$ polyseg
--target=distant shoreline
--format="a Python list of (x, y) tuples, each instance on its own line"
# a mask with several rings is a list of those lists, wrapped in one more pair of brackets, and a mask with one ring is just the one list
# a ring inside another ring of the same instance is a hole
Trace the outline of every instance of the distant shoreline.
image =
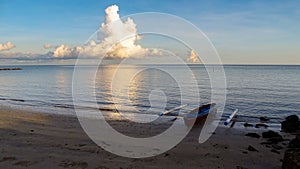
[(0, 71), (4, 71), (15, 70), (22, 70), (22, 68), (0, 68)]

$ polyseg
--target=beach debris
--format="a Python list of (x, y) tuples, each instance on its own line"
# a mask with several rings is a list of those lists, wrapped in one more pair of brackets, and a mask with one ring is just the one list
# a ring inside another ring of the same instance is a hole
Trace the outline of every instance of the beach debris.
[(267, 138), (269, 143), (275, 144), (279, 142), (284, 141), (283, 137), (279, 134), (278, 133), (271, 130), (270, 130), (266, 132), (264, 132), (262, 133), (262, 137), (265, 138)]
[(252, 146), (250, 144), (247, 149), (249, 151), (255, 152), (254, 151), (258, 152), (258, 150)]
[(100, 166), (94, 169), (110, 169), (104, 166)]
[(246, 122), (245, 124), (244, 122), (244, 127), (253, 127), (254, 125)]
[(78, 144), (79, 147), (83, 147), (87, 145), (85, 144)]
[(263, 142), (259, 144), (264, 145), (266, 146), (264, 147), (271, 148), (273, 147), (270, 145), (277, 145), (270, 142)]
[(269, 126), (265, 124), (259, 123), (260, 124), (256, 124), (255, 127), (256, 128), (262, 128), (260, 127), (268, 128)]
[(0, 161), (1, 162), (8, 161), (12, 161), (16, 160), (16, 157), (3, 157)]
[(299, 135), (289, 143), (288, 148), (285, 153), (284, 156), (282, 167), (284, 169), (299, 169), (300, 167), (300, 137)]
[(271, 149), (271, 152), (279, 154), (281, 153), (275, 149)]
[(265, 122), (269, 121), (270, 119), (268, 117), (264, 116), (265, 117), (260, 117), (260, 121)]
[(25, 167), (28, 167), (36, 163), (37, 162), (25, 161), (20, 161), (13, 164), (14, 165)]
[(287, 117), (286, 116), (285, 121), (281, 122), (281, 129), (286, 132), (291, 133), (298, 131), (300, 131), (300, 124), (299, 117), (296, 115), (292, 115)]
[(210, 153), (207, 153), (204, 155), (205, 157), (210, 155)]
[(18, 135), (15, 133), (10, 133), (10, 135), (14, 136)]
[(283, 147), (279, 145), (275, 144), (273, 144), (272, 147), (277, 150), (279, 150), (283, 149)]
[(256, 138), (260, 138), (260, 135), (256, 133), (247, 133), (245, 136)]
[(86, 162), (80, 162), (82, 161), (77, 162), (68, 160), (65, 160), (61, 161), (61, 162), (59, 166), (66, 168), (86, 168), (88, 167), (88, 163)]
[(271, 146), (267, 144), (266, 145), (267, 148), (271, 148)]

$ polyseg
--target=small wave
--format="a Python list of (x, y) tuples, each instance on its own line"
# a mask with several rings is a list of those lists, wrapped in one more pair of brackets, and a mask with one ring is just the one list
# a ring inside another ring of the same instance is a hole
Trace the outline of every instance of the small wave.
[(62, 108), (74, 109), (74, 106), (73, 105), (59, 104), (55, 104), (52, 106)]

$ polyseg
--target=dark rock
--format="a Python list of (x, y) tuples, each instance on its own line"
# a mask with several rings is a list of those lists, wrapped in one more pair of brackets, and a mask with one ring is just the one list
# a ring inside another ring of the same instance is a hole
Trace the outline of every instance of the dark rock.
[(261, 124), (257, 124), (256, 123), (255, 128), (262, 128), (260, 127), (268, 128), (269, 126), (265, 124), (263, 124), (259, 123)]
[(285, 140), (281, 137), (283, 136), (279, 136), (277, 137), (273, 137), (268, 139), (268, 143), (269, 142), (272, 144), (276, 144)]
[(258, 152), (258, 150), (257, 149), (250, 145), (249, 145), (247, 149), (249, 150), (247, 151), (254, 151)]
[(299, 121), (299, 117), (296, 115), (293, 115), (286, 117), (285, 120), (291, 122), (295, 122)]
[(260, 138), (260, 135), (256, 133), (247, 133), (245, 136), (256, 138)]
[(285, 169), (299, 169), (300, 167), (300, 136), (298, 136), (290, 142), (288, 148), (285, 153), (284, 156), (282, 168)]
[(253, 124), (245, 123), (244, 122), (244, 127), (253, 127)]
[(296, 148), (300, 149), (300, 135), (298, 135), (295, 139), (291, 140), (288, 146), (288, 148)]
[(281, 122), (281, 129), (286, 132), (292, 133), (293, 132), (300, 131), (300, 124), (299, 117), (296, 115), (293, 115), (286, 117), (285, 121)]
[(268, 138), (279, 137), (279, 135), (281, 138), (281, 135), (278, 134), (278, 133), (271, 130), (270, 130), (266, 132), (263, 132), (262, 134), (263, 139), (264, 138)]
[(260, 121), (265, 122), (271, 120), (267, 117), (260, 117)]
[(267, 138), (269, 143), (272, 144), (278, 144), (276, 143), (284, 141), (283, 137), (279, 134), (276, 132), (270, 130), (266, 132), (264, 132), (262, 133), (262, 137), (265, 138)]
[(289, 149), (285, 152), (282, 166), (282, 169), (299, 169), (300, 167), (300, 150), (298, 149)]

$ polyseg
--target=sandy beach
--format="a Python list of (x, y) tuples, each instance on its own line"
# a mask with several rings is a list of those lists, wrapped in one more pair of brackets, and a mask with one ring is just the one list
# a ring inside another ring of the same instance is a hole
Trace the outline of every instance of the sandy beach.
[[(192, 130), (186, 138), (178, 145), (169, 151), (163, 154), (154, 157), (141, 159), (133, 159), (121, 157), (107, 152), (92, 142), (82, 129), (76, 117), (70, 116), (49, 114), (34, 112), (15, 110), (9, 108), (1, 107), (0, 114), (0, 130), (1, 134), (0, 143), (1, 147), (0, 164), (0, 168), (103, 168), (188, 168), (227, 168), (238, 169), (281, 168), (285, 147), (289, 139), (278, 144), (284, 148), (274, 151), (270, 147), (263, 144), (266, 140), (262, 138), (255, 138), (244, 136), (249, 132), (255, 132), (260, 134), (265, 130), (251, 129), (240, 129), (219, 127), (210, 139), (206, 142), (202, 144), (198, 143), (199, 130)], [(134, 133), (134, 126), (128, 127), (128, 123), (121, 121), (112, 121), (111, 123), (127, 133)], [(158, 128), (149, 126), (141, 129), (142, 130), (153, 132), (157, 132)], [(258, 151), (248, 151), (249, 144)], [(283, 138), (289, 138), (286, 134)], [(152, 128), (149, 131), (148, 127)]]

